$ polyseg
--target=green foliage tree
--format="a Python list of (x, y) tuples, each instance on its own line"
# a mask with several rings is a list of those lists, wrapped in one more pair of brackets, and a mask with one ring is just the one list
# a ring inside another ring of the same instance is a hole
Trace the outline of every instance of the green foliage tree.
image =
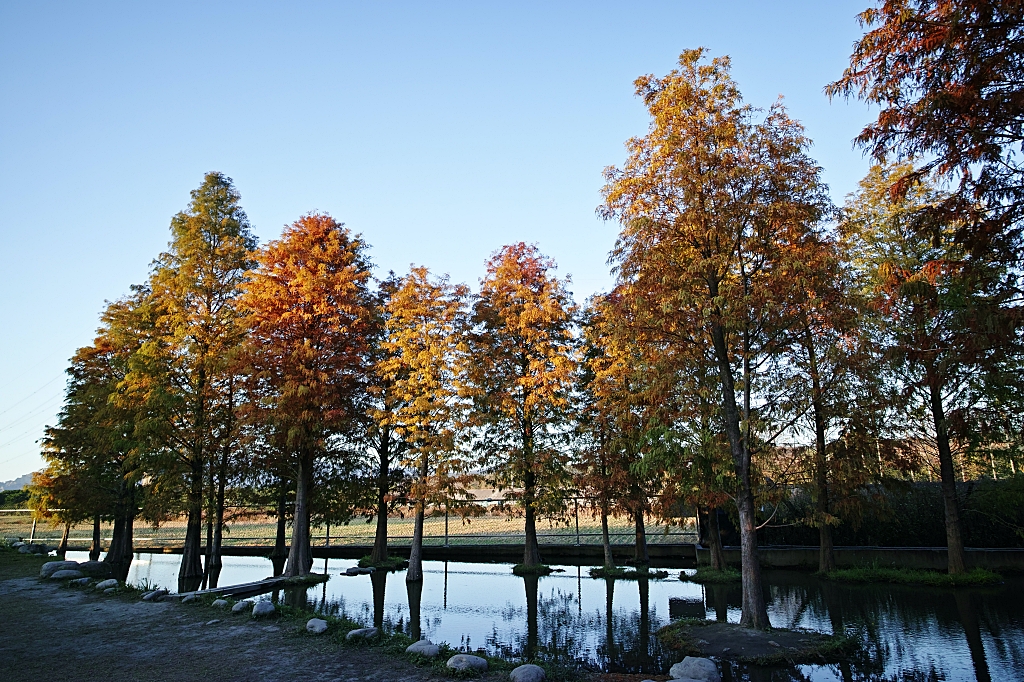
[(184, 509), (188, 517), (185, 543), (179, 573), (179, 588), (184, 591), (198, 587), (204, 575), (201, 551), (205, 475), (212, 459), (233, 439), (231, 398), (234, 366), (231, 359), (246, 333), (236, 304), (257, 243), (230, 178), (212, 171), (192, 194), (189, 207), (172, 218), (170, 247), (153, 264), (150, 286), (155, 329), (133, 358), (131, 370), (125, 380), (127, 391), (145, 403), (151, 437), (162, 443), (166, 462), (157, 469), (166, 473), (162, 485), (177, 485), (184, 477)]
[(949, 573), (962, 573), (965, 566), (952, 446), (964, 436), (962, 429), (973, 421), (972, 414), (984, 407), (988, 389), (1015, 382), (1022, 317), (1016, 305), (1016, 272), (994, 253), (986, 260), (956, 241), (957, 225), (937, 226), (926, 233), (916, 228), (922, 207), (940, 204), (946, 197), (933, 185), (919, 180), (903, 194), (892, 195), (890, 188), (913, 170), (909, 164), (892, 166), (874, 166), (847, 203), (843, 226), (844, 245), (875, 312), (871, 333), (873, 345), (883, 351), (889, 387), (915, 417), (906, 434), (932, 444), (938, 453), (945, 511)]

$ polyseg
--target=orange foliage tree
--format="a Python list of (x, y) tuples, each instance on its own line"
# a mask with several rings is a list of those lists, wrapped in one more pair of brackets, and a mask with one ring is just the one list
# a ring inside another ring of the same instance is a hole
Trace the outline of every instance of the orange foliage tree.
[(503, 247), (487, 261), (487, 272), (473, 308), (471, 332), (467, 335), (472, 359), (467, 370), (467, 388), (474, 401), (476, 422), (480, 430), (475, 444), (498, 487), (510, 488), (525, 512), (525, 543), (523, 565), (531, 567), (541, 564), (536, 532), (537, 507), (556, 498), (565, 474), (568, 411), (578, 363), (574, 328), (577, 309), (565, 282), (549, 274), (555, 263), (539, 253), (535, 246), (519, 243)]
[[(780, 354), (792, 321), (787, 315), (787, 302), (795, 296), (792, 271), (799, 268), (804, 243), (814, 240), (813, 229), (829, 204), (818, 166), (804, 153), (809, 141), (780, 105), (773, 106), (761, 121), (754, 121), (755, 111), (741, 104), (740, 92), (730, 77), (727, 57), (704, 62), (702, 49), (683, 52), (677, 69), (663, 78), (644, 76), (635, 85), (653, 117), (648, 135), (627, 142), (628, 158), (623, 169), (607, 169), (603, 215), (621, 221), (623, 228), (612, 256), (617, 265), (622, 296), (630, 305), (633, 322), (660, 334), (659, 342), (676, 344), (677, 351), (712, 352), (720, 382), (721, 417), (736, 473), (743, 576), (742, 625), (769, 628), (757, 553), (756, 512), (752, 483), (752, 456), (759, 443), (754, 426), (759, 371)], [(692, 346), (681, 341), (697, 334), (701, 342)]]
[(446, 278), (432, 279), (425, 267), (414, 267), (398, 284), (387, 303), (386, 334), (383, 344), (386, 353), (380, 365), (380, 372), (389, 380), (396, 402), (394, 408), (385, 415), (405, 444), (403, 463), (417, 472), (411, 493), (415, 503), (414, 531), (406, 580), (410, 582), (422, 580), (422, 544), (425, 507), (430, 502), (448, 502), (461, 496), (467, 463), (460, 442), (466, 423), (466, 404), (463, 387), (466, 361), (463, 337), (467, 320), (465, 305), (469, 290), (463, 285), (451, 285)]
[(291, 544), (285, 573), (291, 576), (307, 574), (312, 564), (310, 545), (310, 500), (317, 458), (339, 454), (337, 438), (357, 428), (366, 378), (370, 327), (372, 323), (372, 301), (368, 287), (370, 267), (364, 242), (328, 215), (312, 213), (286, 227), (280, 239), (269, 243), (256, 255), (259, 266), (252, 274), (241, 301), (250, 325), (248, 356), (255, 375), (269, 387), (265, 399), (272, 408), (265, 413), (276, 425), (293, 468), (296, 487)]

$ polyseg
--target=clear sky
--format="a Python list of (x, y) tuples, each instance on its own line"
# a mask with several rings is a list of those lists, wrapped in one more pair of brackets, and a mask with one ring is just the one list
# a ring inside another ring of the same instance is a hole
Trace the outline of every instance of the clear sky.
[(648, 118), (631, 85), (639, 74), (669, 72), (683, 49), (700, 46), (733, 58), (733, 73), (748, 103), (766, 107), (782, 94), (793, 116), (804, 122), (836, 202), (853, 190), (868, 164), (850, 142), (871, 115), (861, 103), (828, 102), (821, 89), (839, 76), (861, 31), (854, 16), (872, 0), (717, 2), (634, 2), (234, 3), (0, 3), (0, 464), (0, 482), (40, 468), (37, 440), (59, 410), (67, 358), (91, 341), (102, 307), (146, 278), (151, 260), (167, 245), (169, 218), (184, 207), (206, 171), (218, 170), (233, 178), (257, 233), (264, 242), (310, 209), (326, 211), (366, 237), (381, 274), (417, 263), (476, 286), (488, 254), (513, 241), (536, 242), (571, 278), (579, 301), (612, 283), (605, 260), (618, 228), (595, 217), (604, 166), (622, 164), (625, 139), (645, 132)]

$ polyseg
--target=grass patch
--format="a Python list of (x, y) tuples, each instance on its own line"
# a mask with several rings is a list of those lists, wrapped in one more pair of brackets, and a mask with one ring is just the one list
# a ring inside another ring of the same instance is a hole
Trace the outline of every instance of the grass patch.
[(720, 570), (708, 567), (698, 567), (694, 575), (689, 575), (685, 572), (681, 572), (679, 576), (679, 580), (705, 584), (726, 584), (740, 582), (742, 578), (742, 574), (739, 570), (729, 567)]
[(950, 587), (989, 586), (1002, 583), (1003, 579), (1000, 575), (984, 569), (978, 568), (962, 574), (951, 574), (934, 571), (898, 568), (863, 567), (836, 570), (822, 576), (829, 580), (848, 583), (883, 583), (913, 585), (921, 585), (933, 587)]
[(310, 573), (302, 576), (295, 576), (287, 578), (279, 584), (285, 587), (290, 587), (309, 586), (326, 582), (331, 578), (328, 574), (314, 573)]
[(0, 546), (0, 580), (5, 580), (26, 577), (38, 577), (41, 566), (48, 561), (60, 560), (58, 558), (35, 554), (20, 554), (16, 548), (5, 546)]
[(373, 562), (370, 556), (368, 555), (361, 558), (357, 565), (362, 568), (373, 568), (377, 570), (390, 571), (396, 571), (406, 569), (409, 564), (409, 560), (394, 556), (389, 557), (383, 561), (377, 562)]
[(542, 564), (528, 565), (521, 563), (515, 565), (512, 570), (513, 574), (520, 576), (531, 575), (545, 576), (550, 574), (555, 571), (550, 566)]
[(658, 630), (657, 637), (666, 647), (686, 656), (709, 656), (762, 666), (783, 666), (842, 662), (851, 658), (861, 647), (860, 640), (847, 636), (832, 636), (810, 631), (779, 628), (762, 631), (744, 627), (734, 623), (693, 619), (680, 619)]
[(594, 567), (589, 570), (590, 577), (595, 578), (607, 578), (628, 580), (651, 579), (663, 579), (668, 577), (668, 571), (660, 570), (656, 570), (615, 567)]

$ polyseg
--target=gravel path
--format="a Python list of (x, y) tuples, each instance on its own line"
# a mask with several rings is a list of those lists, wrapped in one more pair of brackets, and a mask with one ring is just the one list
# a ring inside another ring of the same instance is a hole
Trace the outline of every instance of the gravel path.
[[(438, 678), (429, 671), (369, 649), (343, 648), (324, 640), (304, 635), (295, 624), (269, 624), (201, 607), (191, 607), (167, 602), (154, 604), (109, 597), (28, 578), (16, 578), (0, 582), (0, 679), (10, 682), (68, 679), (82, 682), (90, 680), (224, 682), (237, 680), (268, 682), (301, 680), (305, 682), (335, 681), (368, 682), (399, 680), (412, 682)], [(204, 622), (219, 617), (221, 622), (207, 626)], [(495, 672), (483, 679), (500, 679)]]

